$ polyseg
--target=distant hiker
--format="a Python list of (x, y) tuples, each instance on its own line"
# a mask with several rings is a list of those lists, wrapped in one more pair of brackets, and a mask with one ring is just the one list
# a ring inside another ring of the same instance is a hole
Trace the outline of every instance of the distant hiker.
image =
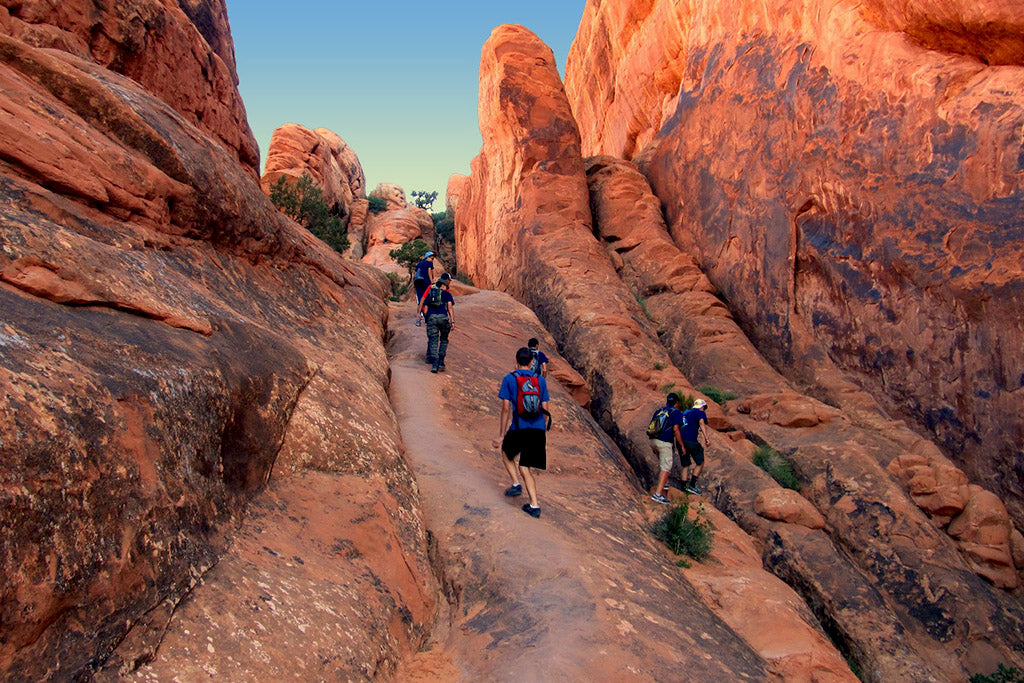
[(454, 300), (449, 290), (450, 281), (451, 277), (449, 273), (443, 273), (436, 283), (429, 286), (424, 293), (420, 305), (420, 314), (426, 322), (427, 348), (425, 362), (432, 365), (431, 373), (436, 373), (445, 369), (445, 357), (449, 342), (449, 333), (455, 325), (453, 308)]
[(531, 350), (532, 358), (530, 366), (530, 370), (536, 374), (546, 378), (547, 374), (547, 365), (549, 361), (548, 357), (539, 349), (539, 340), (536, 338), (529, 338), (527, 346)]
[(674, 444), (678, 444), (682, 452), (683, 443), (680, 427), (683, 423), (684, 415), (676, 406), (679, 402), (679, 396), (675, 393), (669, 393), (666, 398), (666, 404), (653, 414), (647, 430), (652, 448), (659, 456), (659, 477), (657, 487), (651, 498), (658, 503), (667, 504), (667, 484), (673, 461)]
[[(422, 301), (424, 293), (433, 281), (433, 260), (434, 252), (428, 250), (416, 266), (413, 284), (415, 289), (416, 299), (418, 306)], [(418, 313), (416, 325), (420, 326), (422, 318)]]
[[(683, 449), (681, 457), (681, 464), (684, 471), (684, 490), (693, 494), (700, 494), (701, 490), (697, 485), (697, 480), (701, 473), (705, 462), (704, 449), (699, 440), (699, 436), (702, 422), (707, 426), (708, 420), (705, 411), (708, 403), (703, 399), (698, 399), (693, 402), (693, 407), (683, 413), (683, 422), (681, 430)], [(705, 445), (709, 445), (709, 438), (705, 429), (704, 436)], [(691, 459), (695, 466), (691, 473)]]
[(503, 378), (498, 394), (501, 404), (499, 423), (499, 438), (492, 441), (494, 448), (500, 448), (504, 456), (503, 462), (513, 484), (505, 492), (505, 496), (516, 497), (522, 495), (522, 486), (518, 480), (521, 473), (530, 501), (522, 506), (523, 511), (535, 518), (540, 518), (541, 509), (538, 503), (536, 482), (532, 469), (546, 470), (546, 436), (549, 396), (545, 378), (536, 374), (529, 369), (534, 356), (528, 347), (521, 347), (516, 353), (517, 368)]

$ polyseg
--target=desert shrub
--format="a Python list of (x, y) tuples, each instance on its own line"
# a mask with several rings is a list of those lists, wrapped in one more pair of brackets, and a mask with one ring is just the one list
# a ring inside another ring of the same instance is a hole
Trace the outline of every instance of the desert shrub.
[(454, 244), (454, 219), (443, 217), (434, 221), (435, 233), (438, 239), (446, 241)]
[(735, 393), (723, 390), (711, 385), (705, 385), (698, 387), (698, 392), (699, 391), (716, 403), (721, 404), (725, 402), (736, 398), (738, 396)]
[(402, 245), (399, 248), (390, 250), (389, 256), (399, 264), (407, 269), (411, 281), (413, 273), (416, 266), (430, 248), (426, 242), (420, 239), (416, 239)]
[(342, 216), (332, 210), (323, 197), (323, 191), (308, 173), (303, 173), (298, 180), (291, 182), (287, 177), (282, 175), (272, 184), (270, 194), (271, 201), (284, 213), (301, 224), (313, 234), (337, 251), (342, 252), (349, 248), (349, 242), (346, 223)]
[(636, 294), (635, 298), (643, 313), (648, 320), (653, 321), (653, 318), (650, 313), (647, 307), (646, 303), (646, 299), (638, 294)]
[(770, 446), (764, 444), (756, 449), (753, 456), (753, 463), (767, 473), (778, 483), (785, 488), (800, 491), (800, 484), (795, 473), (791, 462), (782, 454)]
[(662, 385), (660, 388), (659, 386), (659, 391), (664, 394), (667, 394), (674, 391), (677, 385), (673, 382)]
[(378, 214), (387, 210), (387, 203), (385, 199), (381, 197), (372, 195), (368, 197), (368, 211), (374, 214)]
[(699, 561), (705, 559), (710, 553), (713, 540), (712, 524), (707, 520), (702, 507), (698, 509), (697, 515), (692, 519), (688, 518), (689, 504), (685, 503), (671, 509), (658, 521), (652, 525), (651, 530), (654, 536), (663, 542), (677, 555), (686, 555)]
[(387, 272), (386, 275), (391, 283), (392, 293), (390, 300), (395, 301), (400, 301), (409, 290), (411, 282), (405, 281), (397, 274), (392, 272)]
[(970, 683), (1024, 683), (1024, 675), (1021, 671), (1014, 667), (1007, 667), (1003, 664), (999, 664), (996, 672), (989, 675), (979, 674), (972, 675), (969, 679)]

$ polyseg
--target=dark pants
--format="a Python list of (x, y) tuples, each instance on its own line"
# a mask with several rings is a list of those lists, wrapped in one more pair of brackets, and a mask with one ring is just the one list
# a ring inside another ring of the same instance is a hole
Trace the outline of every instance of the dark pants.
[(426, 279), (420, 278), (416, 278), (413, 282), (416, 296), (417, 308), (422, 301), (423, 296), (430, 283)]
[(427, 359), (432, 361), (435, 367), (443, 365), (449, 341), (449, 335), (451, 328), (451, 324), (447, 315), (441, 314), (432, 314), (427, 317), (426, 330), (428, 342), (427, 347)]

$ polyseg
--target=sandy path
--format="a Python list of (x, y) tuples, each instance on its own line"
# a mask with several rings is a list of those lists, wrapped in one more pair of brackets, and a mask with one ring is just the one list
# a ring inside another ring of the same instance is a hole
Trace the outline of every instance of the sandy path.
[(449, 629), (437, 632), (434, 650), (418, 657), (399, 678), (459, 677), (468, 680), (526, 680), (581, 679), (598, 674), (616, 680), (666, 678), (713, 676), (717, 680), (765, 677), (762, 660), (706, 609), (684, 578), (646, 531), (645, 498), (618, 452), (589, 416), (553, 381), (551, 388), (554, 425), (548, 437), (548, 470), (538, 478), (542, 518), (535, 520), (519, 510), (523, 500), (503, 497), (508, 478), (490, 441), (496, 436), (499, 405), (496, 396), (501, 377), (512, 368), (515, 349), (541, 330), (534, 316), (500, 293), (483, 292), (457, 297), (456, 320), (445, 373), (434, 375), (422, 361), (425, 345), (424, 329), (413, 326), (407, 306), (392, 305), (392, 402), (401, 425), (408, 458), (417, 476), (426, 524), (437, 539), (442, 565), (457, 601)]

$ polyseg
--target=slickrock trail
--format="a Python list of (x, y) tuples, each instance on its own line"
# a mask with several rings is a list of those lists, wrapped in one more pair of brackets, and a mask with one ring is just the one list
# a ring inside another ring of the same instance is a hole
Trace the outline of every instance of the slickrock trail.
[(504, 498), (507, 477), (491, 441), (496, 436), (499, 404), (496, 395), (502, 375), (512, 369), (515, 350), (530, 336), (547, 337), (530, 313), (502, 294), (483, 291), (456, 297), (456, 326), (447, 360), (448, 371), (434, 376), (423, 362), (425, 334), (413, 324), (409, 303), (392, 304), (391, 397), (421, 494), (424, 517), (441, 550), (438, 562), (457, 601), (449, 630), (439, 629), (434, 650), (418, 657), (399, 678), (450, 677), (455, 669), (467, 680), (576, 680), (609, 675), (618, 680), (711, 676), (711, 680), (765, 679), (764, 662), (703, 605), (682, 574), (645, 530), (644, 497), (616, 448), (587, 413), (574, 402), (556, 380), (549, 383), (554, 423), (548, 439), (548, 470), (537, 479), (542, 517), (536, 520), (521, 512), (522, 498)]

